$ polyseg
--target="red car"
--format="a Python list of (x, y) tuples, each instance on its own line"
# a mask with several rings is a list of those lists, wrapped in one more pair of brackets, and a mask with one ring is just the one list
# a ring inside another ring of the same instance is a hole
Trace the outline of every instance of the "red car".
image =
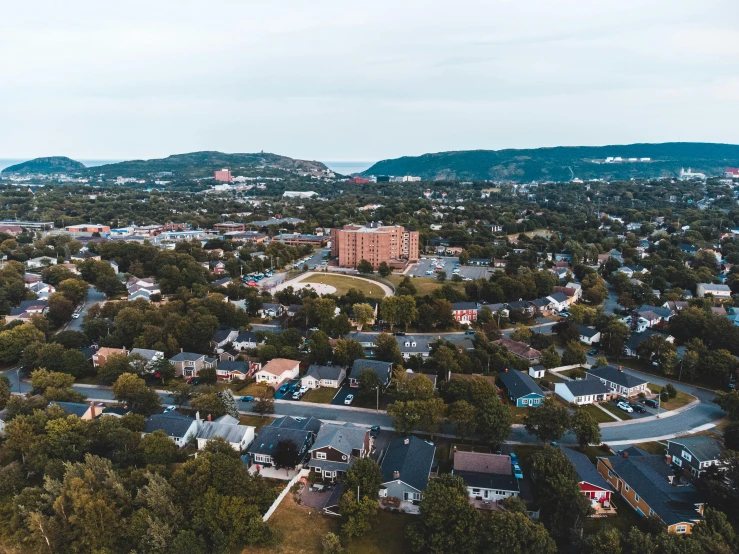
[(258, 285), (257, 283), (253, 281), (250, 281), (245, 284), (250, 287), (258, 287)]

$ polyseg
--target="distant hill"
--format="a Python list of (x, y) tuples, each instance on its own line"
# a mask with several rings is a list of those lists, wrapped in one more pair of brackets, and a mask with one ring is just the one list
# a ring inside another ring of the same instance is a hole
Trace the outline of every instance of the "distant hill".
[(166, 172), (172, 172), (179, 177), (204, 177), (213, 176), (213, 172), (218, 169), (229, 168), (236, 175), (240, 169), (264, 167), (272, 169), (313, 171), (327, 169), (321, 162), (300, 160), (269, 153), (238, 153), (230, 154), (213, 151), (203, 151), (190, 153), (172, 155), (163, 159), (134, 160), (98, 166), (88, 169), (88, 173), (96, 175), (104, 174), (110, 177), (146, 177), (153, 173)]
[(37, 158), (8, 167), (3, 170), (2, 174), (7, 175), (14, 174), (18, 175), (39, 174), (70, 173), (76, 173), (86, 169), (86, 166), (80, 162), (61, 156), (56, 156), (52, 157), (45, 157)]
[[(636, 178), (676, 177), (683, 166), (710, 175), (723, 175), (725, 167), (739, 167), (739, 145), (708, 143), (661, 143), (602, 146), (596, 147), (587, 146), (522, 149), (460, 151), (442, 152), (380, 161), (365, 171), (363, 175), (419, 176), (426, 180), (507, 180), (521, 182), (553, 180), (558, 181), (568, 181), (573, 178), (614, 180)], [(604, 163), (607, 157), (636, 158), (650, 158), (650, 161)]]

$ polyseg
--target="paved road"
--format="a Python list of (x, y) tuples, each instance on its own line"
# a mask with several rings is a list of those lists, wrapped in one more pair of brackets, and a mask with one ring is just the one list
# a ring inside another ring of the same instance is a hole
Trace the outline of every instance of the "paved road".
[(96, 290), (94, 287), (90, 286), (82, 309), (80, 313), (80, 317), (76, 319), (72, 319), (63, 330), (81, 331), (84, 316), (90, 307), (104, 300), (105, 296), (104, 294)]

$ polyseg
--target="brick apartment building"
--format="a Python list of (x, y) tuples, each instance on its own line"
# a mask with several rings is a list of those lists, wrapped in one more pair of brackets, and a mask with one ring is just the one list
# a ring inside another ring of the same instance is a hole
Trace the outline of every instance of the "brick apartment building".
[(216, 181), (223, 182), (232, 182), (233, 180), (230, 170), (227, 168), (220, 170), (216, 170), (214, 173), (214, 177)]
[(376, 270), (382, 261), (395, 266), (403, 266), (407, 263), (417, 261), (419, 256), (419, 233), (415, 231), (409, 231), (401, 226), (384, 226), (372, 223), (365, 226), (352, 224), (346, 225), (342, 228), (331, 228), (331, 241), (332, 257), (338, 257), (339, 267), (356, 267), (363, 259), (369, 261)]
[(245, 225), (242, 223), (224, 222), (226, 223), (216, 223), (213, 228), (217, 231), (230, 232), (241, 232), (245, 231)]

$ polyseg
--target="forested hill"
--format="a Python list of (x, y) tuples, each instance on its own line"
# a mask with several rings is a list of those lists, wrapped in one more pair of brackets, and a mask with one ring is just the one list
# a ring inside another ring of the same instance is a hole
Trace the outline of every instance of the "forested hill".
[(234, 174), (238, 174), (240, 169), (249, 169), (265, 167), (272, 169), (309, 171), (326, 169), (325, 165), (320, 162), (299, 160), (271, 153), (235, 153), (231, 154), (214, 151), (202, 151), (190, 153), (172, 155), (162, 159), (134, 160), (99, 166), (90, 169), (89, 172), (96, 175), (103, 174), (112, 176), (133, 177), (146, 177), (153, 173), (166, 172), (172, 172), (179, 177), (212, 177), (214, 169), (229, 168)]
[(86, 166), (80, 162), (61, 156), (56, 156), (52, 157), (41, 157), (7, 167), (1, 172), (8, 175), (13, 174), (17, 175), (40, 174), (71, 173), (79, 172), (86, 169)]
[[(569, 181), (574, 178), (618, 180), (636, 178), (677, 177), (682, 167), (710, 175), (723, 175), (726, 168), (739, 166), (739, 145), (682, 142), (674, 143), (561, 147), (529, 149), (454, 151), (404, 157), (380, 161), (365, 171), (364, 175), (419, 176), (426, 180), (506, 180), (525, 182), (538, 180)], [(624, 161), (612, 163), (604, 163), (608, 157), (621, 157)], [(628, 161), (629, 158), (649, 158), (651, 161)]]

